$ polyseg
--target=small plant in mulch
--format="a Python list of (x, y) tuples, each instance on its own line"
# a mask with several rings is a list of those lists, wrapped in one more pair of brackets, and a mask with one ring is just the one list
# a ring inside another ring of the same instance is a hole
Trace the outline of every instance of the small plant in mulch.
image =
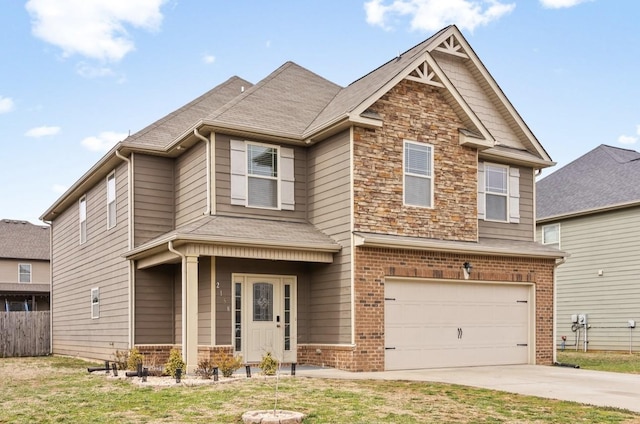
[(116, 350), (114, 354), (114, 358), (113, 362), (117, 364), (117, 369), (122, 370), (126, 370), (128, 365), (129, 354), (129, 350)]
[(214, 362), (208, 359), (199, 361), (198, 366), (195, 372), (197, 375), (205, 379), (210, 379), (214, 374), (214, 370), (216, 366)]
[(134, 347), (134, 348), (130, 349), (129, 353), (128, 353), (126, 369), (134, 371), (137, 370), (138, 364), (142, 364), (144, 360), (144, 356), (140, 353), (138, 349)]
[(180, 350), (176, 349), (171, 349), (169, 357), (164, 369), (164, 374), (176, 378), (176, 369), (181, 369), (184, 374), (185, 368), (185, 363), (182, 357)]
[(213, 363), (217, 366), (224, 377), (231, 377), (236, 370), (242, 367), (243, 364), (241, 356), (235, 356), (223, 351), (219, 351), (213, 355)]
[(278, 360), (272, 356), (271, 352), (267, 352), (262, 358), (262, 359), (258, 366), (266, 376), (271, 376), (275, 375), (279, 364)]

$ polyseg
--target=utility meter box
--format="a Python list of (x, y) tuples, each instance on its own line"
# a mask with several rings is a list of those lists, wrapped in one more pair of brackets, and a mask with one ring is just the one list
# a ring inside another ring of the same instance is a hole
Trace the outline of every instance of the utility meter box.
[(587, 325), (587, 314), (579, 314), (578, 317), (578, 324), (583, 325)]
[(629, 320), (628, 323), (628, 328), (635, 328), (636, 325), (635, 320)]
[(571, 322), (574, 324), (578, 323), (578, 315), (576, 314), (572, 314), (571, 317)]

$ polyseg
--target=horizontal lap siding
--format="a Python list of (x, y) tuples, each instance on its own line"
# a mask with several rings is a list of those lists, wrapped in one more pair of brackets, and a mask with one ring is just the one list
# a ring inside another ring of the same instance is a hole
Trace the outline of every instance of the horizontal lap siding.
[(534, 210), (533, 191), (534, 183), (533, 170), (530, 168), (519, 167), (520, 177), (519, 176), (520, 208), (520, 223), (504, 223), (479, 220), (479, 237), (510, 240), (531, 241), (534, 237)]
[[(307, 202), (306, 191), (307, 187), (306, 182), (307, 175), (306, 166), (306, 161), (307, 152), (305, 148), (294, 146), (295, 210), (273, 210), (257, 208), (250, 208), (231, 204), (230, 195), (230, 139), (242, 139), (216, 133), (216, 152), (215, 156), (216, 164), (216, 213), (222, 215), (277, 219), (300, 222), (306, 221)], [(250, 140), (259, 142), (261, 140)]]
[(169, 265), (164, 265), (144, 270), (136, 270), (135, 311), (135, 344), (174, 344), (174, 329), (173, 325), (174, 315), (173, 303), (175, 278), (177, 272), (179, 279), (180, 271), (177, 266)]
[[(557, 270), (557, 327), (558, 345), (562, 335), (566, 336), (569, 343), (573, 342), (575, 336), (571, 330), (571, 314), (588, 314), (589, 332), (589, 349), (602, 350), (629, 350), (629, 330), (627, 326), (628, 320), (635, 320), (640, 327), (640, 283), (638, 285), (640, 241), (637, 228), (640, 228), (640, 208), (636, 207), (580, 217), (562, 221), (560, 228), (560, 248), (571, 255)], [(634, 350), (640, 349), (640, 338), (633, 334)], [(602, 276), (597, 275), (602, 269)]]
[[(45, 261), (26, 259), (0, 259), (0, 289), (2, 289), (2, 283), (21, 284), (49, 284), (50, 280), (50, 272), (49, 261)], [(31, 283), (19, 283), (19, 264), (31, 264)]]
[[(52, 259), (52, 322), (53, 353), (75, 355), (89, 358), (110, 359), (116, 349), (128, 349), (129, 322), (128, 317), (128, 262), (121, 257), (128, 245), (127, 216), (127, 164), (121, 164), (116, 171), (116, 196), (117, 226), (107, 230), (106, 179), (102, 180), (86, 192), (87, 204), (87, 242), (79, 245), (79, 218), (77, 202), (61, 213), (52, 223), (53, 250)], [(91, 288), (100, 288), (100, 319), (91, 319)]]
[(175, 222), (177, 227), (202, 216), (206, 210), (207, 195), (206, 166), (206, 147), (204, 143), (199, 143), (175, 160)]
[(144, 155), (135, 155), (133, 163), (135, 168), (134, 175), (135, 182), (134, 187), (135, 198), (134, 202), (135, 214), (135, 245), (138, 246), (154, 238), (171, 231), (174, 227), (174, 193), (173, 170), (173, 159)]
[(342, 250), (334, 255), (333, 264), (312, 265), (312, 284), (299, 290), (300, 297), (305, 303), (307, 313), (305, 325), (299, 325), (301, 343), (351, 343), (351, 286), (350, 179), (350, 155), (349, 132), (343, 132), (310, 148), (308, 155), (308, 178), (309, 208), (308, 216), (311, 223), (343, 246)]

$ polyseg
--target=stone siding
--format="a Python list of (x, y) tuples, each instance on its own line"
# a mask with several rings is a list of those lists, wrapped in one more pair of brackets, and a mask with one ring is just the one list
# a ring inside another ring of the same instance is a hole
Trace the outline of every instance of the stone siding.
[[(370, 108), (384, 119), (383, 127), (375, 129), (354, 128), (354, 231), (403, 235), (445, 240), (476, 241), (478, 228), (477, 211), (477, 153), (475, 149), (460, 146), (458, 129), (464, 126), (444, 97), (442, 89), (411, 81), (405, 80), (392, 89)], [(403, 205), (403, 149), (404, 139), (433, 144), (434, 180), (434, 200), (433, 209)]]

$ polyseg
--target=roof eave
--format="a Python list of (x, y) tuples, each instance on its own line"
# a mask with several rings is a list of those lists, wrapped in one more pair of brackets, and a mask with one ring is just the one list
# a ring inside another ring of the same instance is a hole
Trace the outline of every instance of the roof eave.
[(588, 215), (599, 213), (640, 206), (640, 200), (635, 200), (633, 201), (627, 202), (610, 205), (602, 207), (588, 209), (553, 215), (546, 217), (537, 219), (536, 223), (541, 224), (556, 221), (564, 219), (568, 219)]
[(412, 238), (402, 238), (392, 239), (373, 234), (354, 233), (355, 237), (355, 246), (386, 248), (396, 248), (414, 250), (433, 251), (464, 254), (472, 254), (486, 256), (490, 256), (497, 255), (511, 257), (530, 257), (554, 259), (566, 258), (567, 254), (561, 251), (553, 252), (551, 251), (545, 252), (528, 249), (515, 249), (511, 246), (502, 248), (494, 246), (484, 246), (480, 244), (469, 242), (444, 242), (440, 240), (435, 240)]

